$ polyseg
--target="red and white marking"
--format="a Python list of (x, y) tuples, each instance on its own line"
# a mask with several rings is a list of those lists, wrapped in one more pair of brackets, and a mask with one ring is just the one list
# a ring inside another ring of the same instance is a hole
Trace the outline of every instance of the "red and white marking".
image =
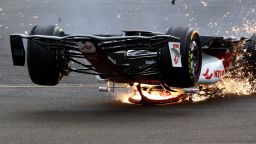
[(202, 57), (203, 57), (202, 63), (201, 74), (198, 83), (201, 84), (212, 84), (218, 82), (225, 73), (225, 68), (223, 64), (222, 60), (221, 60), (216, 57), (208, 55), (203, 53)]
[(180, 50), (180, 43), (178, 42), (169, 42), (168, 45), (169, 45), (169, 49), (171, 57), (172, 65), (174, 67), (182, 67), (181, 57)]

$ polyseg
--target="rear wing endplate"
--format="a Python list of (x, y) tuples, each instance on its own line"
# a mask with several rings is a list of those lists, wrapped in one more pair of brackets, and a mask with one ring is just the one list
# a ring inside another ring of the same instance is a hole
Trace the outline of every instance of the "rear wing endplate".
[(22, 36), (18, 35), (11, 35), (10, 38), (11, 50), (12, 54), (13, 64), (17, 66), (24, 66), (25, 64), (25, 51), (23, 43)]

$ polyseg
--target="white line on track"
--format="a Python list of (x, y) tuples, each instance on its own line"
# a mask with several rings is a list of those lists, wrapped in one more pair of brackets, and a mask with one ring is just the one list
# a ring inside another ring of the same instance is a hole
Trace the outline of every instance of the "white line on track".
[(100, 85), (98, 84), (59, 84), (55, 86), (44, 86), (32, 84), (0, 84), (0, 88), (96, 88)]

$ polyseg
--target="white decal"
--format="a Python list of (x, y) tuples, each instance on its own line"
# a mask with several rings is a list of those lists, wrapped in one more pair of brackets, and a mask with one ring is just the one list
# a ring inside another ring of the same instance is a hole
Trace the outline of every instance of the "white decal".
[(180, 50), (180, 43), (178, 42), (169, 42), (168, 45), (169, 45), (169, 49), (171, 57), (172, 65), (174, 67), (182, 67), (181, 57)]

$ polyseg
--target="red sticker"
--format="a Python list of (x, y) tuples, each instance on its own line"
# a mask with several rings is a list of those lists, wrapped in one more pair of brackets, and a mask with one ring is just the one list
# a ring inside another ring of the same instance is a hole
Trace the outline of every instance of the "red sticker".
[(204, 79), (210, 80), (212, 78), (213, 74), (210, 74), (209, 76), (209, 68), (207, 68), (206, 72), (202, 75), (206, 78)]
[(174, 43), (173, 46), (173, 48), (180, 48), (180, 45), (176, 43)]

